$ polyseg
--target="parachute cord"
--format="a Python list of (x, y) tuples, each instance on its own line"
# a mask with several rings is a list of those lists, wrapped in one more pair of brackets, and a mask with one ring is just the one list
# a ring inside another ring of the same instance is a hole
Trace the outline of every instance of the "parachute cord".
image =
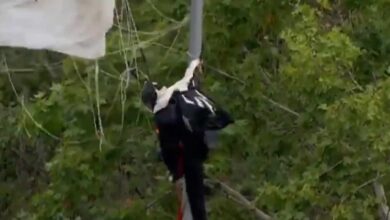
[(100, 105), (100, 101), (99, 82), (99, 66), (98, 61), (95, 61), (95, 94), (97, 111), (97, 115), (99, 132), (99, 150), (102, 151), (102, 147), (104, 136), (104, 132), (101, 118)]
[[(140, 41), (141, 43), (138, 33), (138, 29), (134, 18), (133, 15), (129, 1), (126, 1), (127, 8), (129, 12), (129, 16), (131, 21), (132, 27), (134, 30), (135, 40), (135, 44), (133, 45), (140, 45)], [(135, 59), (135, 68), (137, 79), (140, 79), (139, 78), (139, 75), (140, 71), (139, 71), (137, 59), (136, 60), (137, 47), (134, 47), (133, 51)], [(147, 66), (146, 59), (146, 57), (142, 48), (141, 46), (140, 48), (140, 52), (142, 57), (144, 61), (146, 66)], [(148, 79), (146, 80), (151, 80), (149, 69), (147, 67), (147, 71), (146, 75), (144, 72), (143, 75)], [(139, 111), (137, 116), (136, 123), (138, 123), (140, 116), (140, 112), (142, 111)], [(153, 127), (152, 126), (150, 119), (147, 120), (149, 127)], [(139, 81), (139, 80), (137, 81), (138, 85), (141, 90), (141, 85)], [(138, 101), (141, 102), (141, 100)]]
[[(130, 69), (129, 64), (129, 60), (127, 54), (127, 53), (124, 48), (125, 48), (125, 43), (122, 30), (120, 27), (119, 31), (120, 43), (121, 51), (123, 55), (124, 61), (126, 68), (124, 72), (120, 75), (120, 97), (121, 103), (121, 133), (123, 130), (125, 118), (125, 104), (127, 99), (127, 95), (126, 93), (129, 83), (129, 73)], [(119, 13), (118, 12), (117, 8), (115, 8), (116, 15), (118, 25), (120, 25)], [(128, 21), (126, 21), (126, 23), (129, 30), (130, 26)], [(122, 13), (124, 8), (125, 7), (122, 7)], [(127, 0), (123, 1), (126, 2), (126, 1)], [(130, 38), (131, 40), (131, 35)]]
[(76, 63), (73, 58), (71, 58), (73, 65), (74, 68), (80, 80), (84, 86), (87, 92), (91, 110), (93, 119), (93, 123), (95, 131), (95, 134), (97, 134), (99, 133), (97, 124), (96, 123), (97, 120), (96, 115), (95, 109), (93, 101), (91, 89), (89, 85), (84, 81), (81, 75)]
[[(134, 19), (130, 5), (130, 4), (127, 0), (127, 5), (129, 12), (130, 17), (133, 29), (134, 29), (135, 40), (136, 44), (134, 45), (141, 45), (141, 41), (140, 40), (138, 33), (138, 29)], [(151, 80), (151, 77), (147, 60), (144, 50), (142, 47), (139, 47), (139, 48), (142, 60), (145, 64), (146, 68), (146, 72), (143, 75), (148, 79), (146, 80)], [(137, 74), (137, 78), (139, 72), (138, 65), (137, 61), (135, 61), (136, 68)], [(134, 55), (136, 55), (135, 53)], [(135, 50), (136, 52), (136, 49)]]
[(132, 11), (130, 5), (129, 1), (126, 1), (126, 7), (129, 14), (129, 18), (130, 18), (131, 25), (134, 30), (135, 39), (135, 43), (133, 44), (134, 48), (133, 49), (133, 54), (135, 62), (135, 67), (137, 78), (139, 78), (139, 72), (138, 65), (136, 57), (137, 57), (137, 48), (135, 46), (136, 44), (140, 43), (140, 39), (138, 34), (138, 30), (136, 26), (135, 19), (134, 19)]
[(173, 23), (178, 23), (176, 24), (181, 23), (173, 18), (169, 17), (162, 12), (155, 6), (151, 0), (146, 0), (146, 1), (158, 15)]

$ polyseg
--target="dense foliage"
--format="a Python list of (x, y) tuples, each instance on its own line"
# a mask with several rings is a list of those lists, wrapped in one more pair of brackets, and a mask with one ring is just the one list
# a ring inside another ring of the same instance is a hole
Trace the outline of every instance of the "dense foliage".
[[(379, 219), (386, 204), (386, 194), (377, 192), (379, 188), (389, 189), (390, 118), (390, 17), (385, 14), (390, 8), (388, 0), (301, 0), (240, 0), (206, 0), (204, 21), (205, 37), (203, 57), (205, 61), (204, 89), (235, 116), (236, 123), (223, 132), (218, 148), (212, 152), (206, 166), (207, 176), (229, 185), (261, 210), (276, 219), (368, 219)], [(157, 145), (150, 113), (141, 105), (139, 95), (143, 80), (148, 77), (165, 84), (170, 84), (181, 77), (187, 64), (188, 30), (188, 0), (160, 0), (132, 1), (120, 0), (117, 5), (116, 24), (108, 35), (107, 56), (95, 62), (82, 60), (45, 51), (30, 51), (18, 48), (0, 48), (0, 195), (0, 219), (116, 219), (174, 219), (177, 203), (164, 166), (156, 157)], [(257, 219), (254, 210), (227, 195), (215, 185), (207, 199), (210, 219)]]

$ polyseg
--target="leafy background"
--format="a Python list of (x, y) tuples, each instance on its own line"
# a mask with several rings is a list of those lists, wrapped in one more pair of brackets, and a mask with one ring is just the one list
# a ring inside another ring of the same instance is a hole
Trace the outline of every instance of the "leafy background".
[[(205, 4), (203, 57), (205, 62), (204, 89), (235, 116), (236, 123), (223, 132), (218, 148), (212, 152), (206, 164), (206, 172), (210, 178), (228, 185), (251, 203), (245, 205), (214, 184), (207, 200), (210, 219), (259, 219), (252, 205), (276, 219), (386, 219), (386, 191), (390, 186), (389, 168), (390, 138), (390, 62), (390, 18), (385, 14), (390, 8), (388, 0), (278, 0), (258, 0), (224, 1), (207, 0)], [(115, 25), (107, 36), (107, 56), (95, 62), (82, 60), (46, 51), (32, 51), (19, 48), (1, 48), (0, 85), (0, 219), (174, 219), (177, 205), (165, 167), (157, 158), (157, 144), (151, 117), (140, 102), (139, 96), (142, 83), (148, 77), (167, 85), (180, 78), (186, 67), (188, 39), (188, 15), (189, 1), (178, 0), (117, 1)]]

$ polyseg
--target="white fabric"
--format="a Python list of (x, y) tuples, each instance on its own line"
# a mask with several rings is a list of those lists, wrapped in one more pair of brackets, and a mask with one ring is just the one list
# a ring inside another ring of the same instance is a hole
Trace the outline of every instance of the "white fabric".
[(180, 207), (179, 207), (183, 215), (181, 219), (180, 217), (180, 220), (193, 220), (193, 218), (191, 208), (189, 203), (188, 198), (186, 187), (185, 178), (183, 177), (178, 180), (177, 181), (178, 184), (180, 184), (182, 193), (182, 195)]
[(199, 65), (200, 61), (199, 59), (194, 59), (187, 68), (184, 77), (168, 88), (164, 87), (163, 87), (159, 90), (157, 90), (157, 99), (156, 104), (153, 110), (153, 114), (164, 108), (167, 106), (170, 99), (172, 95), (175, 91), (181, 91), (179, 92), (187, 91), (191, 80), (193, 77), (194, 72), (196, 67)]
[(186, 187), (185, 181), (183, 181), (183, 189), (182, 193), (183, 197), (183, 211), (184, 209), (183, 216), (183, 220), (193, 220), (193, 218), (191, 208), (189, 203), (188, 198)]
[(105, 55), (105, 34), (113, 26), (113, 20), (115, 4), (115, 0), (0, 0), (0, 46), (21, 47), (32, 49), (44, 49), (51, 50), (78, 57), (89, 59), (95, 59)]

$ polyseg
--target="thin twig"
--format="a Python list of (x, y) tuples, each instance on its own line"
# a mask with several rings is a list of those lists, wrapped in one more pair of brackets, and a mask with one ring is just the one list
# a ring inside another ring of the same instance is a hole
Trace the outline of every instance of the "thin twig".
[(378, 176), (369, 180), (368, 180), (362, 184), (358, 186), (355, 190), (355, 192), (356, 192), (365, 187), (369, 185), (370, 184), (374, 183), (380, 178), (384, 176), (382, 175), (380, 176)]
[(281, 109), (297, 117), (301, 116), (300, 115), (300, 114), (284, 105), (281, 104), (264, 95), (265, 94), (261, 94), (262, 97), (272, 104)]
[(158, 202), (162, 199), (164, 198), (172, 192), (172, 190), (170, 190), (168, 191), (163, 194), (158, 198), (154, 200), (146, 205), (146, 210), (150, 209), (151, 208)]
[(329, 168), (319, 175), (319, 177), (321, 177), (332, 171), (334, 169), (341, 164), (342, 164), (343, 160), (339, 160), (336, 164), (333, 165)]
[[(358, 83), (353, 74), (351, 71), (347, 71), (348, 74), (351, 80), (357, 87), (360, 91), (363, 91), (364, 90), (360, 84)], [(376, 80), (375, 83), (376, 85)]]
[(228, 195), (233, 197), (237, 199), (240, 203), (238, 204), (241, 204), (248, 209), (254, 211), (254, 212), (258, 218), (258, 219), (263, 220), (270, 220), (273, 218), (267, 214), (253, 205), (252, 202), (251, 202), (240, 193), (232, 188), (226, 184), (218, 180), (215, 179), (211, 181), (213, 182), (220, 186)]
[(204, 65), (205, 67), (219, 74), (231, 79), (235, 80), (243, 85), (245, 85), (245, 82), (237, 77), (234, 76), (222, 70), (212, 66), (205, 64)]
[(4, 55), (3, 56), (3, 62), (5, 66), (5, 68), (7, 72), (8, 80), (12, 88), (12, 90), (17, 100), (21, 105), (21, 108), (34, 124), (35, 126), (52, 138), (59, 141), (61, 139), (50, 132), (45, 128), (40, 123), (36, 121), (32, 115), (25, 106), (23, 97), (20, 97), (13, 82), (8, 66), (7, 61)]
[(360, 190), (361, 189), (371, 184), (372, 184), (385, 175), (380, 175), (378, 176), (377, 176), (366, 181), (357, 187), (356, 188), (353, 192), (353, 193), (348, 195), (341, 199), (341, 203), (343, 203), (345, 201)]

